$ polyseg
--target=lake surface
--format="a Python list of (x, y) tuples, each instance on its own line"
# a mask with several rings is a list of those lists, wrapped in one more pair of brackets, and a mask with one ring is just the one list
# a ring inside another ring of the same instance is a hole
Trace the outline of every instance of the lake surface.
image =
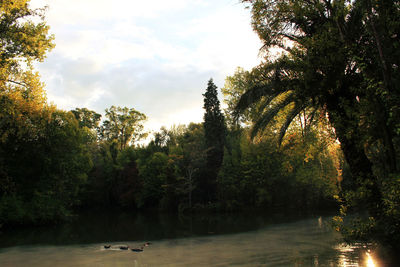
[[(46, 227), (8, 231), (0, 234), (0, 266), (142, 266), (378, 266), (379, 260), (374, 258), (374, 254), (361, 246), (347, 246), (340, 241), (340, 236), (331, 229), (331, 216), (285, 216), (281, 215), (265, 216), (251, 214), (241, 215), (207, 215), (188, 217), (153, 215), (135, 215), (97, 212), (80, 216), (78, 220), (71, 223), (52, 227)], [(134, 252), (130, 250), (121, 250), (118, 246), (127, 245), (133, 248), (138, 248), (146, 242), (152, 242), (141, 252)], [(104, 245), (112, 245), (108, 250)]]

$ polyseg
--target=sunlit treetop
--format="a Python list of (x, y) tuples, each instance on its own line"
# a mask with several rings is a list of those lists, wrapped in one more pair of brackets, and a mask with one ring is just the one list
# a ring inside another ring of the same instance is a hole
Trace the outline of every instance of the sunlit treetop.
[(54, 47), (53, 41), (55, 36), (49, 34), (49, 27), (44, 20), (44, 16), (45, 8), (35, 9), (30, 9), (29, 4), (29, 0), (4, 0), (0, 2), (0, 29), (1, 59), (0, 64), (1, 68), (12, 65), (15, 67), (19, 66), (18, 61), (24, 61), (30, 63), (33, 61), (43, 61), (46, 53)]
[(25, 0), (2, 0), (0, 3), (0, 110), (1, 128), (0, 137), (3, 142), (12, 134), (11, 125), (15, 125), (18, 129), (18, 133), (22, 136), (27, 134), (27, 129), (34, 129), (32, 123), (33, 119), (42, 117), (42, 111), (46, 110), (54, 110), (54, 107), (49, 107), (44, 89), (44, 85), (40, 80), (39, 74), (33, 69), (33, 63), (43, 61), (47, 52), (51, 50), (54, 46), (53, 41), (55, 37), (49, 34), (49, 29), (44, 20), (44, 14), (45, 8), (32, 10), (29, 6), (29, 1)]
[(54, 36), (49, 33), (49, 27), (44, 20), (44, 14), (45, 8), (37, 9), (30, 9), (28, 0), (4, 0), (0, 2), (0, 85), (3, 94), (5, 90), (17, 87), (23, 87), (23, 90), (33, 90), (32, 83), (39, 86), (38, 76), (33, 72), (32, 63), (36, 61), (40, 62), (44, 60), (46, 53), (54, 47)]

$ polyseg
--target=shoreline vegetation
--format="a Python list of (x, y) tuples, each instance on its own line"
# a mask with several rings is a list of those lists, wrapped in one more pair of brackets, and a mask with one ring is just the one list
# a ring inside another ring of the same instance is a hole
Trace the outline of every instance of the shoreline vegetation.
[[(241, 1), (251, 9), (253, 28), (264, 44), (262, 51), (266, 54), (264, 62), (250, 70), (238, 68), (221, 89), (227, 109), (221, 110), (217, 87), (210, 78), (204, 93), (204, 122), (159, 129), (148, 144), (137, 145), (147, 134), (142, 126), (147, 116), (133, 108), (113, 106), (105, 110), (104, 116), (85, 107), (68, 111), (60, 110), (46, 101), (45, 89), (33, 67), (33, 63), (43, 61), (47, 52), (54, 48), (54, 38), (45, 22), (32, 23), (32, 19), (44, 17), (44, 9), (30, 10), (28, 0), (13, 1), (5, 0), (0, 3), (1, 42), (0, 71), (0, 224), (3, 228), (24, 225), (53, 224), (72, 217), (74, 210), (113, 207), (133, 212), (155, 210), (176, 214), (207, 212), (236, 212), (250, 209), (268, 211), (279, 208), (307, 211), (315, 209), (338, 209), (334, 227), (349, 242), (379, 243), (395, 251), (400, 251), (400, 190), (399, 167), (400, 131), (399, 56), (400, 1), (289, 1)], [(268, 50), (278, 47), (282, 54), (268, 58)], [(347, 214), (358, 213), (367, 215), (347, 222)]]

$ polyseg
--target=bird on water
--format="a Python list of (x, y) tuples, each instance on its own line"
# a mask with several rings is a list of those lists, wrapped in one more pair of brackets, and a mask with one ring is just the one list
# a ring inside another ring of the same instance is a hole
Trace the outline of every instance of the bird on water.
[(141, 246), (140, 248), (132, 248), (131, 251), (136, 252), (143, 252), (143, 248), (145, 247)]
[[(127, 250), (129, 249), (134, 252), (143, 252), (145, 246), (146, 247), (147, 247), (153, 243), (147, 242), (146, 242), (139, 248), (130, 248), (130, 246), (126, 245), (121, 245), (115, 248), (119, 248), (121, 250)], [(110, 245), (103, 245), (104, 249), (109, 249), (113, 247)]]

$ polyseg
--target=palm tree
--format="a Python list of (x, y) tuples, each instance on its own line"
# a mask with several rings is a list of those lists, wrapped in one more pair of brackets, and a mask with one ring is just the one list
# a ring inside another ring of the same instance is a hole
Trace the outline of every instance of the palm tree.
[(309, 127), (314, 120), (315, 115), (319, 108), (318, 104), (313, 97), (308, 97), (303, 94), (305, 91), (305, 83), (295, 70), (295, 62), (291, 60), (288, 56), (283, 56), (275, 61), (264, 63), (254, 69), (247, 75), (246, 80), (247, 91), (241, 96), (235, 108), (235, 117), (237, 117), (248, 108), (256, 104), (260, 113), (251, 130), (251, 135), (253, 138), (267, 126), (278, 114), (281, 110), (286, 110), (286, 117), (280, 128), (279, 135), (279, 143), (281, 143), (287, 130), (296, 117), (304, 114), (307, 109), (308, 117), (303, 116), (304, 122), (304, 130), (307, 131)]
[[(246, 91), (241, 97), (236, 107), (236, 117), (246, 109), (256, 104), (259, 108), (260, 114), (252, 129), (253, 136), (266, 127), (281, 110), (288, 110), (286, 118), (281, 127), (279, 137), (280, 142), (287, 129), (297, 115), (306, 109), (312, 115), (319, 109), (326, 113), (339, 141), (353, 178), (366, 196), (362, 201), (381, 229), (391, 226), (386, 223), (395, 218), (386, 218), (385, 211), (393, 209), (383, 202), (382, 195), (387, 193), (382, 185), (390, 181), (390, 175), (399, 171), (396, 150), (400, 149), (399, 119), (400, 115), (399, 103), (400, 95), (398, 89), (400, 85), (399, 58), (400, 9), (400, 0), (388, 1), (364, 0), (347, 1), (331, 0), (246, 0), (251, 6), (253, 27), (264, 44), (262, 50), (270, 59), (253, 69), (246, 78)], [(373, 166), (372, 155), (377, 152), (382, 160)], [(276, 53), (276, 47), (281, 54), (277, 57)], [(275, 55), (271, 55), (270, 51), (275, 51)], [(380, 175), (375, 174), (378, 168)], [(386, 236), (390, 241), (394, 238)]]

